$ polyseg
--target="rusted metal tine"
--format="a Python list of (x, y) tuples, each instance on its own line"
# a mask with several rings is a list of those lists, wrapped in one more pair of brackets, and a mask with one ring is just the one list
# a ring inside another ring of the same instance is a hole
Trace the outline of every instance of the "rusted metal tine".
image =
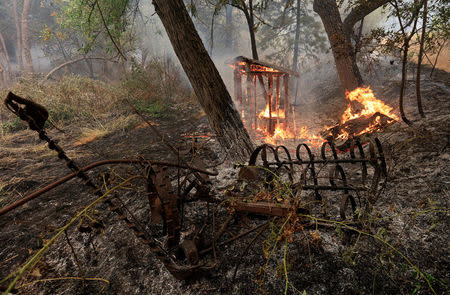
[[(244, 232), (237, 235), (218, 244), (217, 246), (222, 246), (228, 244), (253, 232), (267, 225), (269, 223), (267, 222), (255, 227), (249, 230)], [(209, 247), (200, 251), (199, 250), (199, 255), (203, 255), (213, 250), (213, 247)]]
[[(341, 218), (346, 219), (346, 209), (350, 203), (353, 214), (355, 212), (357, 204), (352, 193), (355, 193), (360, 199), (358, 192), (365, 191), (369, 194), (369, 200), (372, 204), (376, 199), (375, 195), (382, 177), (387, 178), (386, 165), (381, 143), (377, 138), (369, 141), (369, 155), (367, 158), (361, 143), (357, 140), (353, 140), (352, 144), (349, 150), (350, 158), (339, 158), (338, 154), (333, 142), (325, 142), (320, 149), (320, 159), (316, 159), (310, 148), (305, 144), (299, 144), (296, 149), (296, 160), (292, 159), (287, 148), (280, 146), (274, 148), (267, 144), (257, 147), (251, 155), (247, 166), (240, 166), (242, 167), (255, 166), (259, 156), (261, 158), (263, 167), (271, 170), (280, 177), (282, 172), (285, 172), (279, 168), (284, 167), (288, 174), (291, 188), (295, 191), (299, 189), (306, 190), (314, 190), (317, 201), (322, 199), (319, 191), (331, 190), (332, 191), (343, 191), (343, 195), (339, 205)], [(291, 208), (283, 204), (275, 204), (264, 202), (258, 202), (248, 203), (240, 202), (234, 204), (237, 210), (268, 215), (285, 216)], [(341, 165), (346, 163), (353, 164), (361, 163), (361, 185), (351, 185), (347, 182), (347, 178), (344, 170)], [(330, 183), (329, 185), (323, 184), (319, 184), (319, 175), (321, 171), (326, 165), (330, 165), (330, 173), (327, 177)], [(367, 164), (370, 164), (375, 170), (371, 180), (370, 186), (366, 186), (367, 170)], [(293, 179), (294, 174), (299, 175), (293, 171), (293, 165), (301, 165), (300, 178), (296, 183)], [(267, 156), (267, 149), (273, 153), (273, 160), (268, 161)], [(303, 148), (306, 154), (309, 159), (303, 159), (300, 152)], [(285, 160), (280, 160), (279, 151), (285, 152)], [(323, 164), (322, 169), (316, 172), (315, 164)], [(359, 158), (355, 154), (355, 146), (359, 153)], [(331, 151), (331, 157), (327, 155), (327, 150)]]
[[(272, 202), (247, 202), (237, 201), (231, 205), (236, 211), (249, 213), (260, 214), (270, 216), (280, 216), (278, 217), (286, 216), (292, 211), (293, 207), (290, 205), (281, 204)], [(302, 208), (297, 208), (297, 213), (303, 214), (307, 214), (310, 212), (306, 209)]]
[[(80, 169), (85, 172), (97, 167), (105, 165), (118, 164), (136, 164), (149, 163), (155, 165), (165, 166), (172, 167), (179, 167), (185, 169), (189, 169), (213, 176), (217, 175), (217, 172), (213, 172), (185, 165), (181, 165), (173, 163), (158, 161), (135, 159), (110, 159), (108, 160), (103, 160), (94, 162)], [(18, 207), (32, 200), (64, 183), (76, 177), (78, 173), (74, 172), (65, 176), (42, 188), (11, 204), (4, 207), (0, 209), (0, 216), (1, 216)]]

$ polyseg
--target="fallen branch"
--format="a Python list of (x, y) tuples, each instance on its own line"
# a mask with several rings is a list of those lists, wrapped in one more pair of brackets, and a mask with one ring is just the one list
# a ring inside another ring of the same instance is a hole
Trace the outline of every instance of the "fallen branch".
[(58, 66), (53, 69), (45, 76), (44, 80), (46, 80), (51, 76), (57, 71), (64, 67), (81, 61), (88, 60), (103, 60), (113, 62), (117, 62), (108, 58), (102, 57), (82, 57), (77, 59), (68, 61)]

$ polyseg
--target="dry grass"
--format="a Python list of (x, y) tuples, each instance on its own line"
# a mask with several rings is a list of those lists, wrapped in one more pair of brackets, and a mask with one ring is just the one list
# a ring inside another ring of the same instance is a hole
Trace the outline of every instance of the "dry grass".
[[(176, 102), (183, 101), (191, 98), (191, 92), (181, 78), (175, 67), (166, 61), (152, 60), (146, 67), (137, 66), (132, 72), (128, 80), (108, 84), (101, 81), (75, 75), (64, 76), (60, 81), (42, 81), (38, 76), (25, 76), (18, 79), (13, 87), (5, 89), (0, 89), (0, 98), (6, 97), (7, 93), (11, 91), (18, 95), (32, 100), (44, 106), (49, 112), (48, 128), (56, 127), (65, 130), (77, 130), (75, 136), (77, 145), (82, 145), (117, 131), (124, 131), (138, 126), (143, 121), (133, 113), (132, 108), (123, 100), (127, 98), (135, 107), (148, 116), (157, 119), (169, 118), (173, 112), (171, 105)], [(26, 124), (12, 114), (4, 107), (0, 107), (0, 138), (27, 128)]]

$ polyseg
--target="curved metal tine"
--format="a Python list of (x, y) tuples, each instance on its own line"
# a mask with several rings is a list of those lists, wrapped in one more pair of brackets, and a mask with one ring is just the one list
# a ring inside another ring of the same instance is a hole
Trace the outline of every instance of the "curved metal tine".
[[(310, 170), (311, 172), (311, 177), (313, 178), (314, 188), (315, 186), (314, 191), (316, 200), (322, 200), (322, 197), (316, 187), (318, 186), (318, 181), (314, 165), (314, 156), (311, 151), (307, 144), (299, 144), (296, 149), (296, 156), (298, 160), (298, 161), (303, 162), (300, 156), (300, 151), (301, 147), (304, 147), (308, 154), (309, 158), (309, 162), (305, 170)], [(304, 175), (306, 178), (306, 173)], [(305, 178), (305, 182), (306, 184), (306, 180)]]
[(333, 155), (333, 159), (338, 160), (338, 158), (336, 150), (333, 142), (327, 141), (323, 143), (321, 149), (321, 156), (323, 160), (327, 160), (326, 153), (326, 146), (328, 145), (331, 149)]
[[(366, 184), (367, 176), (367, 165), (365, 161), (361, 161), (361, 168), (362, 170), (361, 181), (364, 186)], [(359, 140), (355, 139), (355, 144), (358, 148), (361, 159), (365, 159), (365, 155), (363, 147)]]
[(345, 221), (346, 217), (345, 211), (348, 205), (348, 201), (350, 200), (353, 216), (354, 219), (356, 219), (356, 213), (355, 215), (356, 209), (356, 202), (354, 198), (351, 194), (344, 194), (341, 200), (340, 207), (340, 215), (343, 221), (344, 219)]
[[(346, 209), (348, 205), (348, 201), (350, 200), (352, 209), (353, 216), (355, 217), (356, 206), (356, 202), (353, 196), (349, 193), (348, 189), (345, 189), (341, 200), (340, 207), (340, 215), (343, 220), (347, 219), (346, 218), (345, 209)], [(337, 164), (335, 167), (334, 172), (334, 177), (336, 178), (339, 176), (336, 174), (339, 174), (343, 183), (344, 187), (348, 187), (348, 186), (345, 173), (341, 165)]]
[(375, 152), (375, 144), (372, 138), (370, 138), (369, 141), (369, 153), (370, 157), (369, 160), (372, 165), (378, 165), (377, 160)]
[(277, 162), (277, 166), (281, 165), (279, 163), (278, 155), (275, 148), (273, 146), (269, 145), (267, 145), (265, 151), (264, 149), (263, 154), (265, 158), (262, 158), (264, 166), (264, 167), (269, 168), (269, 163), (267, 150), (270, 150), (272, 153), (274, 161)]
[[(347, 181), (345, 173), (341, 165), (337, 164), (334, 166), (333, 173), (332, 177), (330, 177), (330, 183), (332, 186), (336, 186), (334, 180), (335, 179), (339, 179), (343, 182), (343, 186), (347, 188), (344, 191), (345, 194), (348, 194), (347, 183)], [(338, 178), (339, 175), (342, 178)]]
[(301, 144), (299, 144), (296, 149), (296, 157), (299, 162), (305, 162), (301, 159), (300, 154), (300, 150), (303, 146), (304, 147), (308, 154), (309, 160), (310, 162), (308, 164), (309, 166), (314, 159), (314, 156), (311, 151), (308, 145), (304, 143)]
[[(306, 172), (310, 165), (311, 165), (311, 161), (313, 160), (313, 156), (310, 149), (309, 148), (306, 144), (299, 144), (296, 148), (296, 155), (297, 161), (300, 163), (298, 164), (301, 168), (301, 182), (303, 179), (305, 186), (306, 184)], [(300, 150), (303, 146), (307, 152), (309, 156), (310, 161), (308, 163), (304, 169), (302, 162), (304, 162), (303, 161), (300, 156)]]
[(248, 164), (250, 166), (256, 166), (256, 164), (257, 158), (259, 154), (267, 145), (268, 144), (265, 144), (258, 146), (253, 152), (250, 157)]
[[(336, 187), (336, 184), (334, 180), (335, 176), (335, 174), (336, 166), (331, 166), (329, 170), (329, 174), (328, 176), (330, 184), (332, 187)], [(337, 163), (336, 165), (338, 165)]]
[(380, 180), (380, 176), (383, 170), (380, 165), (377, 158), (375, 151), (375, 147), (377, 147), (376, 141), (372, 139), (370, 139), (369, 146), (370, 158), (370, 162), (373, 167), (374, 167), (374, 175), (373, 175), (370, 189), (369, 194), (369, 202), (373, 204), (376, 200), (376, 196), (378, 189), (378, 185)]
[(382, 170), (378, 164), (373, 168), (375, 168), (374, 175), (372, 179), (371, 187), (369, 191), (369, 202), (372, 204), (374, 204), (377, 198), (378, 188), (378, 186), (380, 179), (381, 172)]
[(306, 168), (302, 168), (300, 179), (300, 181), (303, 185), (307, 185), (307, 172), (309, 167), (304, 167)]
[(287, 168), (288, 172), (288, 175), (290, 182), (293, 182), (293, 176), (294, 170), (291, 156), (290, 155), (289, 150), (284, 146), (277, 146), (275, 150), (276, 154), (275, 155), (277, 162), (281, 165), (279, 157), (279, 153), (278, 150), (280, 149), (284, 151), (286, 155), (289, 162), (289, 168)]
[(356, 157), (354, 152), (354, 148), (356, 144), (357, 139), (356, 141), (354, 137), (353, 139), (352, 137), (350, 146), (349, 151), (349, 152), (351, 159), (355, 159)]
[(378, 152), (378, 158), (381, 164), (381, 172), (382, 172), (384, 177), (387, 178), (387, 168), (386, 164), (383, 150), (382, 145), (379, 139), (377, 138), (374, 139)]

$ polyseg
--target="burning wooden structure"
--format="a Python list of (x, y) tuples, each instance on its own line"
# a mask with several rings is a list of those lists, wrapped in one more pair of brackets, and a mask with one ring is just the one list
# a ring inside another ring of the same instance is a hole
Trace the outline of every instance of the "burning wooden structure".
[[(272, 136), (276, 131), (278, 127), (281, 130), (288, 130), (291, 121), (290, 108), (290, 99), (289, 86), (291, 77), (299, 77), (298, 73), (278, 66), (261, 61), (252, 59), (242, 56), (238, 56), (230, 63), (234, 71), (234, 86), (235, 98), (240, 108), (242, 117), (248, 128), (252, 130), (264, 130)], [(258, 92), (257, 84), (262, 91)], [(264, 106), (261, 105), (264, 101)]]

